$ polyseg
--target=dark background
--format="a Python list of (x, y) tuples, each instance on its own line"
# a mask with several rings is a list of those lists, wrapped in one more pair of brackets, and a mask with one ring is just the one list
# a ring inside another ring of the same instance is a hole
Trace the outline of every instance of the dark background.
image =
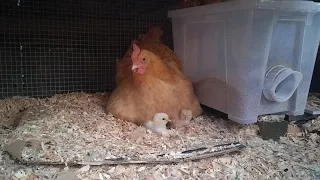
[(0, 5), (0, 99), (18, 95), (22, 96), (41, 97), (51, 96), (57, 93), (76, 91), (94, 92), (101, 91), (111, 91), (115, 85), (115, 60), (123, 56), (132, 41), (140, 34), (146, 33), (151, 26), (161, 26), (164, 31), (164, 43), (172, 49), (172, 40), (171, 23), (167, 17), (168, 7), (172, 5), (172, 0), (159, 0), (155, 1), (145, 0), (136, 1), (132, 0), (120, 0), (116, 1), (100, 0), (23, 0), (18, 4), (18, 0), (7, 0)]
[[(318, 48), (318, 52), (316, 62), (314, 69), (312, 81), (311, 80), (310, 92), (316, 92), (320, 93), (320, 48)], [(320, 3), (320, 0), (319, 1)]]
[[(60, 93), (75, 91), (98, 92), (111, 91), (115, 86), (115, 60), (122, 57), (130, 44), (131, 40), (136, 38), (140, 34), (146, 33), (151, 26), (160, 26), (164, 31), (163, 39), (165, 44), (173, 49), (171, 26), (171, 21), (167, 17), (168, 10), (180, 3), (173, 0), (113, 0), (31, 0), (1, 0), (0, 6), (0, 99), (15, 96), (45, 97)], [(319, 59), (315, 69), (311, 90), (320, 92), (320, 64)]]

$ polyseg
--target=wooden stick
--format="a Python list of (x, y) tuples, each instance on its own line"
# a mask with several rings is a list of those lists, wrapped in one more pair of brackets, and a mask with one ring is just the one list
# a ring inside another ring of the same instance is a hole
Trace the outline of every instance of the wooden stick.
[(22, 162), (23, 164), (32, 165), (63, 165), (68, 164), (66, 165), (71, 166), (88, 165), (93, 166), (114, 165), (118, 165), (139, 164), (163, 164), (161, 165), (168, 164), (181, 163), (190, 161), (194, 161), (209, 158), (240, 151), (246, 146), (240, 144), (237, 146), (226, 149), (221, 150), (212, 152), (206, 152), (202, 154), (198, 154), (188, 157), (182, 157), (171, 159), (159, 159), (133, 160), (122, 159), (118, 160), (107, 160), (103, 161), (87, 162), (47, 162), (43, 161), (37, 162), (28, 162), (24, 161)]

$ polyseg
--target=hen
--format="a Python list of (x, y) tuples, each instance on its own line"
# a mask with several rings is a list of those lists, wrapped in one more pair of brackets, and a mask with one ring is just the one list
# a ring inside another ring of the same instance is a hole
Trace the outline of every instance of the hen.
[(193, 116), (199, 116), (202, 112), (198, 98), (195, 96), (192, 84), (173, 61), (162, 60), (161, 57), (148, 50), (140, 48), (137, 44), (133, 43), (133, 50), (131, 54), (131, 64), (130, 73), (126, 70), (122, 71), (129, 73), (125, 76), (123, 76), (117, 87), (112, 93), (107, 104), (107, 111), (112, 113), (114, 117), (135, 123), (141, 125), (153, 117), (153, 115), (159, 112), (164, 112), (169, 115), (172, 122), (170, 127), (178, 127), (186, 124), (180, 122), (186, 120), (179, 117), (182, 110), (190, 110)]
[(139, 41), (134, 41), (129, 48), (124, 56), (122, 60), (118, 60), (116, 63), (117, 74), (116, 75), (116, 85), (118, 86), (121, 82), (124, 79), (131, 75), (132, 71), (131, 72), (132, 60), (131, 62), (132, 47), (133, 43), (137, 44), (140, 48), (145, 49), (152, 52), (156, 54), (160, 57), (161, 60), (165, 61), (168, 65), (172, 66), (176, 66), (178, 69), (182, 71), (182, 64), (181, 62), (172, 50), (163, 44), (161, 43), (160, 38), (162, 34), (163, 33), (161, 29), (157, 27), (158, 28), (152, 28), (147, 34), (143, 35), (141, 40)]

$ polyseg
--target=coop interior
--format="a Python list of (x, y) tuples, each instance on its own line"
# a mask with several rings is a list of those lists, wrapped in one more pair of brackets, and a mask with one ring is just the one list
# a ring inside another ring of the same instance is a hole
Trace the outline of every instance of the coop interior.
[[(173, 116), (161, 116), (161, 120), (168, 118), (168, 122), (156, 121), (155, 116), (147, 117), (152, 127), (159, 123), (159, 128), (151, 128), (141, 122), (141, 117), (159, 107), (172, 106), (172, 111), (183, 103), (197, 103), (197, 97), (190, 86), (191, 82), (185, 79), (183, 68), (179, 68), (182, 60), (175, 54), (172, 19), (168, 17), (168, 11), (227, 2), (222, 1), (188, 0), (181, 1), (167, 0), (120, 0), (116, 1), (98, 0), (55, 0), (5, 0), (0, 2), (0, 140), (0, 179), (22, 179), (26, 180), (47, 179), (73, 180), (138, 179), (154, 180), (171, 179), (315, 179), (320, 178), (320, 120), (316, 114), (306, 114), (299, 116), (288, 116), (284, 114), (259, 115), (257, 122), (252, 124), (242, 124), (229, 120), (226, 114), (201, 104), (201, 111), (193, 105), (192, 113), (198, 116), (191, 117), (187, 110), (179, 114), (179, 120), (183, 117), (186, 123), (180, 126), (168, 127), (178, 121)], [(306, 107), (320, 110), (320, 51), (318, 51)], [(138, 78), (140, 72), (152, 72), (141, 68), (145, 62), (156, 62), (162, 69), (154, 65), (155, 73), (166, 71), (172, 72), (163, 67), (173, 67), (175, 73), (156, 76), (160, 81), (144, 81)], [(143, 83), (151, 83), (147, 90), (138, 91), (137, 87), (144, 87)], [(186, 98), (180, 101), (178, 96), (172, 97), (175, 92)], [(139, 61), (136, 69), (130, 69), (136, 61)], [(117, 64), (121, 60), (128, 60), (126, 64)], [(119, 93), (117, 97), (110, 98), (113, 93)], [(183, 93), (192, 94), (185, 97)], [(108, 111), (108, 106), (114, 113)], [(135, 56), (135, 52), (141, 53)]]

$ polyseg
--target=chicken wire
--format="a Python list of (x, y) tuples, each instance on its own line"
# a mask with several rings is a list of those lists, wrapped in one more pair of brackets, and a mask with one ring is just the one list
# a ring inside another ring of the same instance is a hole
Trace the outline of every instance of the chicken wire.
[(71, 0), (7, 0), (0, 3), (0, 90), (0, 99), (15, 96), (45, 97), (60, 93), (75, 91), (96, 92), (111, 91), (115, 85), (115, 60), (122, 57), (133, 39), (148, 31), (150, 27), (159, 26), (164, 30), (163, 40), (165, 44), (172, 48), (172, 41), (171, 24), (167, 16), (168, 9), (175, 1), (167, 0), (148, 1), (120, 0), (116, 1), (88, 0), (81, 0), (77, 1)]

